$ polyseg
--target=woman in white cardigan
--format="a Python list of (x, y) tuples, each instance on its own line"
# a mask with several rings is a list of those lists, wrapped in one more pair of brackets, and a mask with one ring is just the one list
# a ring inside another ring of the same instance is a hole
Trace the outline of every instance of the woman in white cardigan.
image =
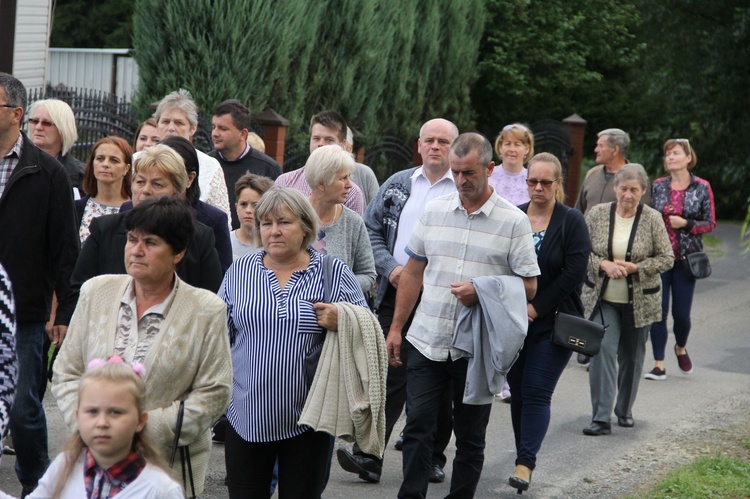
[[(179, 446), (189, 446), (196, 495), (202, 493), (211, 446), (210, 427), (226, 409), (231, 393), (232, 373), (224, 302), (211, 292), (192, 287), (179, 279), (174, 271), (184, 255), (193, 232), (192, 216), (183, 201), (165, 197), (143, 202), (127, 213), (125, 220), (128, 236), (125, 252), (125, 263), (128, 275), (106, 275), (95, 277), (84, 284), (66, 337), (54, 368), (53, 393), (68, 425), (74, 428), (78, 385), (90, 359), (118, 355), (128, 362), (140, 362), (145, 365), (147, 394), (145, 407), (149, 414), (148, 429), (165, 455), (169, 455), (173, 441), (180, 402), (184, 400), (185, 408)], [(178, 459), (174, 468), (179, 476), (181, 466)]]

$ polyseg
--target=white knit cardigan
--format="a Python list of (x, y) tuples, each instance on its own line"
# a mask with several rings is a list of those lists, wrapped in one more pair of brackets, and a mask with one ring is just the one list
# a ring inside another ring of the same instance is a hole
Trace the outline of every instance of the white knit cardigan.
[(324, 343), (316, 373), (298, 424), (309, 426), (317, 431), (323, 431), (348, 441), (356, 441), (364, 453), (383, 456), (385, 444), (385, 407), (387, 364), (386, 348), (382, 330), (375, 316), (368, 309), (345, 302), (334, 303), (338, 311), (338, 333), (329, 332)]

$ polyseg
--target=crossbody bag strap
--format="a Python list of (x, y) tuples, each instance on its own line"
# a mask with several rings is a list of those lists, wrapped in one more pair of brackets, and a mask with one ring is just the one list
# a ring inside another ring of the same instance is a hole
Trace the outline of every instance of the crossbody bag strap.
[(174, 464), (175, 459), (177, 450), (179, 446), (179, 440), (181, 432), (181, 429), (184, 417), (184, 401), (180, 401), (173, 443), (169, 459), (169, 465), (171, 468)]
[(322, 256), (322, 264), (324, 291), (324, 303), (331, 303), (333, 298), (333, 256), (327, 254)]

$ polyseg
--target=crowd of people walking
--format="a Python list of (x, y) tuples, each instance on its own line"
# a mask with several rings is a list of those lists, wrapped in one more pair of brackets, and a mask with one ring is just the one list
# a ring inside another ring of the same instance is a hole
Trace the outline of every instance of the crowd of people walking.
[[(612, 411), (622, 429), (637, 425), (634, 408), (640, 380), (666, 381), (665, 357), (671, 311), (678, 368), (686, 375), (695, 370), (687, 350), (695, 276), (685, 262), (703, 249), (701, 236), (716, 227), (711, 184), (692, 173), (698, 157), (687, 139), (668, 139), (663, 146), (665, 176), (650, 182), (643, 165), (629, 162), (630, 135), (616, 127), (600, 131), (595, 151), (597, 165), (587, 172), (574, 207), (565, 205), (561, 159), (547, 152), (535, 154), (532, 129), (518, 122), (502, 127), (494, 141), (436, 117), (421, 126), (417, 146), (423, 164), (397, 172), (379, 186), (374, 171), (351, 156), (351, 131), (338, 111), (325, 110), (310, 118), (309, 158), (303, 168), (286, 173), (250, 132), (250, 110), (238, 100), (221, 101), (212, 111), (213, 150), (205, 153), (193, 147), (199, 112), (189, 92), (179, 89), (165, 96), (131, 143), (112, 135), (95, 142), (85, 165), (69, 153), (77, 138), (75, 116), (68, 104), (51, 98), (27, 105), (26, 89), (14, 76), (0, 72), (0, 285), (0, 428), (15, 450), (15, 469), (23, 497), (198, 497), (204, 488), (213, 441), (225, 444), (226, 485), (229, 497), (321, 497), (330, 478), (332, 460), (367, 483), (380, 482), (388, 442), (403, 411), (407, 419), (397, 446), (402, 452), (401, 498), (425, 498), (429, 484), (450, 480), (450, 497), (473, 498), (481, 478), (493, 399), (508, 401), (517, 457), (507, 483), (520, 493), (529, 489), (551, 418), (552, 395), (574, 351), (550, 341), (559, 312), (606, 325), (599, 353), (577, 359), (588, 366), (592, 411), (584, 436), (600, 436), (612, 433)], [(61, 454), (50, 462), (43, 398), (49, 378), (56, 403), (73, 436)], [(643, 373), (649, 336), (655, 367)], [(444, 450), (455, 436), (455, 456), (449, 468)], [(334, 449), (336, 436), (354, 443)]]

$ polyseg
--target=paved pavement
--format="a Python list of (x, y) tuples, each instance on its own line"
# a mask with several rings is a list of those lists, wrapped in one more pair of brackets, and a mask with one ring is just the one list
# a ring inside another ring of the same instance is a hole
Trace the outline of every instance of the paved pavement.
[[(725, 223), (719, 225), (713, 235), (724, 243), (716, 249), (710, 249), (714, 273), (709, 279), (698, 283), (693, 308), (693, 329), (688, 347), (695, 365), (695, 372), (687, 377), (679, 372), (674, 356), (666, 355), (667, 381), (642, 381), (634, 409), (635, 427), (629, 430), (614, 425), (612, 436), (586, 437), (580, 432), (590, 421), (590, 403), (587, 371), (573, 359), (562, 376), (553, 400), (551, 423), (527, 497), (535, 498), (580, 497), (612, 497), (619, 491), (614, 482), (636, 483), (661, 470), (658, 459), (650, 466), (632, 466), (633, 459), (648, 453), (657, 455), (682, 435), (694, 432), (718, 419), (747, 418), (750, 396), (750, 339), (746, 333), (750, 317), (750, 260), (739, 257), (739, 224)], [(496, 401), (488, 428), (485, 466), (477, 493), (477, 498), (516, 498), (515, 491), (507, 485), (507, 477), (512, 473), (515, 454), (508, 405)], [(382, 481), (378, 484), (368, 484), (345, 472), (334, 461), (330, 481), (324, 498), (391, 498), (396, 496), (401, 476), (401, 454), (392, 449), (392, 441), (386, 453)], [(225, 498), (228, 494), (223, 486), (224, 464), (223, 446), (215, 445), (211, 468), (203, 498)], [(49, 394), (46, 403), (50, 432), (50, 447), (53, 454), (59, 450), (65, 434), (65, 428)], [(20, 489), (13, 473), (14, 457), (6, 455), (0, 467), (0, 489), (17, 494)], [(449, 493), (447, 483), (429, 486), (428, 497), (443, 497)], [(645, 370), (652, 368), (649, 344)], [(452, 443), (448, 449), (450, 463), (455, 450)], [(449, 464), (446, 471), (449, 480), (451, 472)], [(670, 338), (668, 353), (674, 341)]]

